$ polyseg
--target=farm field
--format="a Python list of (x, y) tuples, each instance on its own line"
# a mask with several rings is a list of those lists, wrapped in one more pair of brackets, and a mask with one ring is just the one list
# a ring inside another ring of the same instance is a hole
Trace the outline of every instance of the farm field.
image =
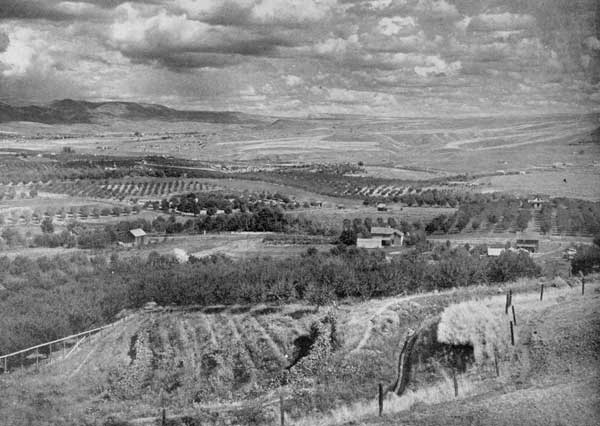
[[(166, 124), (162, 132), (157, 132), (157, 126), (152, 121), (121, 123), (116, 126), (129, 126), (130, 134), (116, 134), (91, 127), (85, 131), (75, 127), (68, 140), (56, 138), (69, 130), (64, 127), (43, 126), (35, 129), (35, 134), (47, 134), (47, 139), (34, 138), (28, 126), (20, 123), (0, 123), (0, 131), (12, 133), (13, 137), (0, 139), (0, 149), (19, 148), (59, 151), (64, 146), (71, 146), (79, 152), (119, 155), (132, 155), (161, 154), (219, 163), (244, 162), (248, 164), (283, 163), (363, 162), (374, 166), (390, 165), (389, 177), (396, 177), (394, 168), (414, 167), (448, 173), (478, 173), (505, 170), (517, 171), (550, 166), (557, 162), (571, 163), (576, 166), (587, 166), (600, 153), (597, 144), (589, 143), (590, 132), (598, 126), (598, 116), (557, 115), (553, 116), (497, 117), (394, 119), (380, 120), (358, 116), (350, 120), (278, 120), (273, 118), (270, 124), (204, 124), (183, 122)], [(385, 171), (379, 168), (371, 171), (377, 175), (385, 175)], [(132, 136), (141, 128), (144, 136)], [(421, 173), (412, 177), (423, 177)]]
[(476, 185), (483, 185), (482, 192), (505, 192), (522, 195), (536, 193), (554, 196), (596, 200), (600, 199), (600, 167), (581, 167), (575, 168), (567, 167), (549, 171), (539, 171), (533, 170), (524, 175), (500, 175), (477, 179), (472, 183)]

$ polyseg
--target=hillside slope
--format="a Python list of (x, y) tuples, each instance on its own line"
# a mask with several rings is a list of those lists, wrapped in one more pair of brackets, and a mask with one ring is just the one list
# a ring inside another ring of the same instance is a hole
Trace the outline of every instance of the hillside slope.
[[(161, 407), (166, 407), (169, 417), (178, 425), (186, 415), (195, 424), (271, 424), (276, 417), (278, 397), (281, 392), (286, 396), (286, 414), (300, 425), (335, 424), (325, 413), (335, 407), (358, 403), (376, 404), (374, 394), (379, 382), (390, 388), (396, 380), (399, 355), (406, 335), (430, 322), (450, 305), (472, 299), (485, 300), (504, 316), (503, 301), (505, 288), (474, 287), (442, 292), (345, 304), (316, 312), (314, 307), (299, 305), (222, 306), (182, 309), (161, 308), (136, 312), (85, 344), (68, 359), (55, 358), (53, 363), (36, 371), (32, 368), (0, 377), (0, 416), (12, 425), (50, 425), (113, 424), (116, 419), (130, 425), (154, 425)], [(412, 358), (415, 365), (408, 388), (411, 394), (443, 380), (446, 365), (437, 363), (439, 354), (447, 352), (448, 347), (437, 346), (427, 355), (427, 334), (417, 342), (418, 351)], [(475, 391), (480, 395), (490, 391), (499, 396), (518, 387), (494, 379), (488, 362), (475, 373), (488, 380)], [(509, 284), (520, 303), (534, 304), (539, 283), (534, 280)], [(565, 286), (556, 290), (549, 286), (541, 309), (556, 307), (559, 300), (576, 298), (578, 291)], [(505, 377), (519, 376), (522, 391), (538, 385), (529, 379), (530, 369), (516, 369)], [(551, 313), (529, 318), (523, 311), (523, 323), (548, 324), (548, 331), (554, 328)], [(592, 311), (577, 311), (586, 318), (597, 316), (598, 295), (592, 285), (588, 290)], [(586, 358), (584, 364), (596, 371), (591, 358)], [(318, 413), (315, 418), (303, 419), (309, 412)], [(565, 334), (574, 325), (566, 321)], [(395, 425), (398, 418), (389, 416), (388, 421)], [(371, 408), (354, 419), (376, 411)], [(527, 337), (519, 335), (520, 348)], [(518, 354), (525, 361), (528, 350)], [(526, 365), (542, 365), (538, 359)], [(552, 381), (542, 386), (555, 386), (558, 382)], [(473, 379), (468, 373), (461, 381)]]
[[(564, 290), (551, 304), (524, 316), (525, 323), (518, 328), (517, 345), (510, 359), (502, 364), (503, 374), (497, 381), (501, 388), (480, 393), (476, 391), (470, 396), (453, 401), (429, 405), (415, 405), (412, 410), (386, 415), (382, 418), (368, 417), (359, 422), (354, 421), (342, 424), (389, 425), (481, 425), (504, 426), (519, 424), (527, 425), (597, 425), (600, 420), (600, 301), (600, 289), (597, 284), (587, 289), (584, 297), (575, 289)], [(485, 388), (489, 385), (484, 382), (470, 382), (471, 386)]]
[(24, 121), (53, 124), (97, 123), (116, 119), (129, 120), (193, 121), (211, 123), (237, 124), (264, 121), (264, 119), (236, 112), (224, 111), (190, 111), (176, 110), (160, 105), (129, 102), (92, 102), (66, 99), (39, 106), (32, 105), (26, 106), (13, 106), (0, 102), (0, 122)]

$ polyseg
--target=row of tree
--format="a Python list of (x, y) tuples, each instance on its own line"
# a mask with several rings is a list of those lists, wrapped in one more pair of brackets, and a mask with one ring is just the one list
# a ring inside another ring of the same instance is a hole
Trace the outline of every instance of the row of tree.
[(526, 254), (505, 253), (498, 258), (481, 257), (462, 248), (452, 249), (443, 247), (434, 257), (417, 252), (389, 261), (381, 251), (369, 252), (362, 249), (340, 247), (333, 248), (332, 253), (319, 253), (311, 248), (302, 256), (283, 259), (256, 258), (236, 261), (221, 257), (196, 259), (181, 265), (174, 256), (163, 256), (153, 253), (147, 258), (131, 257), (121, 260), (115, 254), (109, 259), (102, 256), (89, 257), (81, 253), (69, 256), (31, 258), (18, 256), (12, 260), (7, 257), (0, 257), (0, 342), (1, 354), (104, 324), (124, 308), (139, 308), (151, 300), (163, 305), (200, 305), (273, 302), (284, 303), (302, 301), (319, 306), (337, 299), (352, 298), (364, 299), (453, 287), (510, 280), (523, 276), (537, 276), (541, 270)]

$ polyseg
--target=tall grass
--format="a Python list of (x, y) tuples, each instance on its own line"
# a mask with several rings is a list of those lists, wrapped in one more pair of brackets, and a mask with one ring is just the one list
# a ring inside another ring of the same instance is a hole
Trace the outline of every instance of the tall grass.
[[(409, 390), (399, 397), (392, 393), (388, 393), (384, 402), (384, 414), (393, 414), (409, 410), (416, 404), (420, 403), (429, 404), (436, 404), (456, 399), (454, 392), (452, 379), (447, 377), (444, 381), (413, 391)], [(376, 416), (378, 412), (378, 404), (376, 395), (373, 395), (372, 400), (359, 402), (337, 408), (324, 415), (316, 415), (293, 420), (289, 423), (294, 426), (325, 426), (341, 424), (366, 418)], [(478, 387), (467, 377), (457, 377), (460, 398), (472, 396), (478, 393)]]
[(505, 325), (506, 321), (498, 312), (490, 310), (482, 301), (468, 301), (450, 306), (443, 311), (438, 327), (438, 341), (454, 345), (463, 345), (467, 344), (473, 347), (476, 362), (480, 364), (484, 363), (486, 359), (493, 359), (495, 350), (503, 350), (507, 346)]

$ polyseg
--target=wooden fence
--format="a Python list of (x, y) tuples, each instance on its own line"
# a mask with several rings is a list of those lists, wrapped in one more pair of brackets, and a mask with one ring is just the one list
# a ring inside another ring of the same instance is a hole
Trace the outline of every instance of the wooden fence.
[(76, 349), (84, 339), (88, 338), (92, 335), (100, 332), (115, 325), (115, 323), (96, 328), (41, 344), (24, 349), (8, 354), (0, 356), (0, 371), (6, 374), (9, 370), (18, 366), (24, 367), (34, 364), (39, 367), (40, 360), (47, 361), (52, 353), (62, 351), (62, 357), (66, 357), (72, 352), (67, 353), (67, 348), (71, 349)]

